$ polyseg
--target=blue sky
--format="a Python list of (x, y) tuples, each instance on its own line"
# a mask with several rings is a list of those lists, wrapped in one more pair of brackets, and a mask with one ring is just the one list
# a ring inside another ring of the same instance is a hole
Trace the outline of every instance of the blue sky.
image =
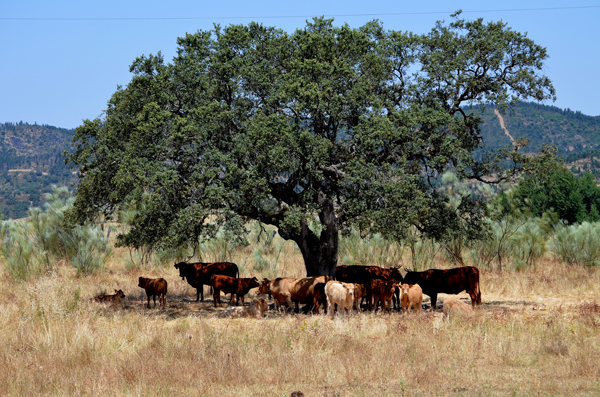
[(537, 43), (547, 48), (550, 56), (545, 65), (544, 73), (554, 82), (558, 100), (547, 104), (570, 109), (594, 116), (600, 115), (600, 22), (600, 2), (591, 0), (559, 1), (520, 1), (506, 0), (502, 2), (462, 1), (314, 1), (292, 2), (270, 1), (113, 1), (0, 1), (0, 122), (28, 122), (75, 129), (84, 119), (100, 117), (117, 85), (126, 85), (130, 80), (129, 66), (136, 57), (161, 51), (169, 61), (176, 52), (176, 38), (200, 30), (212, 29), (213, 23), (225, 25), (257, 21), (290, 32), (305, 25), (305, 21), (315, 16), (335, 17), (336, 23), (358, 27), (370, 20), (379, 19), (386, 29), (427, 33), (434, 25), (436, 20), (450, 20), (449, 14), (461, 8), (466, 19), (504, 20), (513, 30), (524, 32)]

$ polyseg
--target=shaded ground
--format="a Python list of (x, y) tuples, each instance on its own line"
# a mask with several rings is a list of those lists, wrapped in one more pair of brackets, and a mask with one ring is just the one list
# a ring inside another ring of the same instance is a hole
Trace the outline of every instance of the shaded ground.
[[(139, 294), (129, 295), (120, 303), (98, 304), (100, 310), (109, 311), (119, 310), (136, 311), (168, 320), (191, 316), (202, 317), (216, 317), (219, 313), (236, 304), (229, 304), (229, 295), (221, 295), (222, 306), (214, 307), (212, 297), (206, 290), (204, 301), (195, 302), (195, 295), (185, 292), (168, 295), (166, 308), (162, 309), (157, 301), (155, 309), (153, 300), (150, 301), (150, 309), (147, 308), (147, 299), (145, 294), (141, 289)], [(588, 310), (600, 312), (600, 306), (595, 302), (585, 302), (572, 298), (543, 298), (518, 300), (514, 299), (500, 299), (496, 298), (488, 300), (484, 298), (482, 304), (475, 309), (496, 318), (516, 315), (521, 317), (532, 318), (543, 318), (560, 314), (567, 318), (578, 316), (582, 310)], [(251, 292), (245, 297), (245, 306), (251, 305), (254, 299), (265, 298), (269, 305), (269, 309), (266, 313), (266, 318), (276, 318), (284, 315), (275, 311), (275, 303), (273, 299), (269, 300), (266, 295), (258, 296)], [(438, 295), (437, 310), (431, 312), (431, 302), (428, 296), (424, 294), (423, 305), (423, 315), (441, 317), (443, 304), (446, 294)], [(465, 303), (470, 304), (470, 299), (466, 293), (462, 293), (457, 296)], [(314, 314), (304, 314), (302, 304), (299, 313), (293, 314), (301, 318), (310, 317)], [(393, 311), (391, 316), (400, 316), (399, 312)], [(362, 314), (369, 314), (363, 305)], [(376, 315), (382, 315), (380, 308)]]

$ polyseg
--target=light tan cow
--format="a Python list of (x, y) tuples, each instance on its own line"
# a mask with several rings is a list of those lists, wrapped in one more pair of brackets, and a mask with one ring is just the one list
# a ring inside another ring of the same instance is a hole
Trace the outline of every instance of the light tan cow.
[(404, 312), (408, 313), (412, 307), (413, 312), (421, 312), (422, 305), (423, 295), (421, 287), (417, 284), (403, 284), (400, 286), (401, 296), (401, 305)]
[(469, 317), (473, 314), (473, 310), (472, 306), (463, 302), (456, 298), (452, 297), (448, 297), (444, 300), (443, 307), (443, 320), (449, 319), (450, 315), (464, 317)]
[(312, 305), (314, 296), (314, 288), (316, 284), (329, 282), (329, 276), (313, 276), (315, 277), (297, 278), (278, 278), (274, 280), (263, 279), (257, 292), (258, 295), (266, 294), (270, 292), (280, 307), (286, 304), (291, 309), (293, 309), (292, 303), (295, 303), (296, 310), (299, 310), (299, 303), (308, 304)]
[(229, 308), (219, 314), (219, 317), (230, 317), (234, 318), (241, 317), (252, 317), (261, 318), (265, 315), (263, 314), (268, 310), (268, 306), (264, 298), (252, 301), (255, 304), (248, 306), (238, 306)]
[(333, 320), (336, 304), (339, 312), (345, 311), (348, 315), (352, 309), (354, 302), (354, 289), (355, 285), (352, 283), (344, 283), (331, 280), (325, 286), (325, 294), (327, 298), (327, 311)]

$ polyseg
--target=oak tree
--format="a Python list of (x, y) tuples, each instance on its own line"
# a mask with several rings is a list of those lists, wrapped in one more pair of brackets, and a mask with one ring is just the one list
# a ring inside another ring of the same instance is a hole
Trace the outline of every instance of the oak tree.
[(502, 22), (466, 21), (455, 16), (451, 23), (439, 22), (429, 33), (421, 35), (384, 29), (376, 20), (358, 28), (335, 26), (332, 19), (318, 18), (292, 33), (255, 23), (202, 31), (179, 38), (176, 57), (166, 63), (161, 54), (138, 57), (131, 66), (132, 81), (114, 93), (102, 119), (87, 120), (76, 130), (74, 150), (66, 158), (81, 174), (72, 217), (81, 222), (129, 208), (136, 211), (127, 231), (118, 237), (119, 245), (167, 247), (195, 244), (200, 239), (213, 237), (219, 228), (226, 228), (232, 236), (242, 236), (244, 223), (252, 219), (275, 226), (282, 237), (296, 242), (303, 255), (308, 275), (335, 275), (339, 232), (355, 227), (365, 234), (377, 232), (387, 238), (401, 239), (411, 225), (426, 235), (438, 238), (466, 219), (475, 226), (483, 213), (476, 200), (467, 199), (462, 206), (448, 206), (434, 180), (450, 167), (461, 177), (496, 183), (543, 162), (551, 154), (525, 155), (522, 144), (494, 152), (480, 152), (484, 145), (479, 131), (480, 115), (464, 108), (492, 103), (500, 108), (526, 98), (541, 100), (554, 98), (554, 87), (541, 72), (547, 50)]

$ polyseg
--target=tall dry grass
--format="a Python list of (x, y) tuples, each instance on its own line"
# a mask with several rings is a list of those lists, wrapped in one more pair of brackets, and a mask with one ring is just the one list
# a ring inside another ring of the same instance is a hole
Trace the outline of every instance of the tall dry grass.
[[(0, 395), (129, 395), (288, 396), (297, 389), (309, 396), (488, 395), (599, 395), (600, 387), (600, 272), (594, 268), (567, 265), (554, 259), (545, 258), (524, 271), (481, 271), (482, 306), (476, 309), (474, 318), (442, 321), (440, 312), (406, 316), (365, 313), (331, 321), (327, 316), (297, 315), (280, 316), (271, 311), (265, 319), (218, 319), (211, 302), (193, 303), (194, 290), (181, 280), (170, 263), (151, 268), (125, 266), (128, 250), (116, 250), (102, 271), (80, 277), (72, 267), (57, 264), (52, 272), (24, 282), (16, 282), (4, 272), (0, 283)], [(167, 309), (144, 309), (145, 295), (135, 282), (140, 275), (166, 278), (169, 284)], [(281, 275), (303, 276), (302, 258), (294, 246), (285, 244), (276, 268)], [(99, 304), (92, 301), (94, 295), (122, 288), (128, 297), (120, 304)], [(232, 260), (238, 262), (253, 257), (253, 246), (237, 250)], [(260, 276), (249, 259), (245, 262), (246, 276)]]

